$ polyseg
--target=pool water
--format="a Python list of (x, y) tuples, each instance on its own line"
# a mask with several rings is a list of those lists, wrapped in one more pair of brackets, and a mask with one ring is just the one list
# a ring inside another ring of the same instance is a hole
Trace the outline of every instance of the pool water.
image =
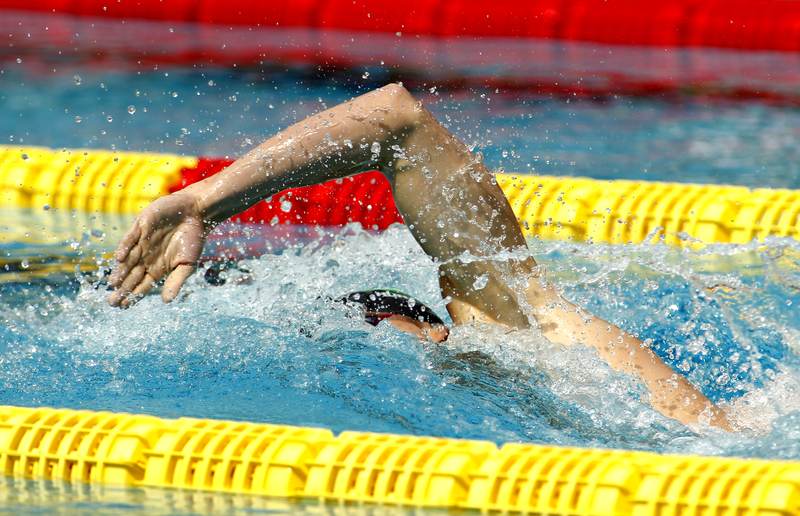
[[(651, 410), (642, 384), (611, 370), (587, 347), (554, 347), (533, 330), (509, 332), (485, 327), (456, 327), (445, 346), (422, 343), (383, 324), (373, 328), (352, 318), (325, 298), (357, 290), (387, 287), (405, 290), (446, 316), (437, 286), (436, 269), (403, 226), (376, 235), (353, 226), (327, 232), (310, 228), (221, 226), (206, 247), (207, 260), (235, 259), (237, 265), (223, 272), (224, 285), (209, 285), (202, 270), (192, 278), (177, 302), (166, 306), (154, 295), (128, 310), (110, 309), (98, 271), (131, 219), (33, 210), (0, 210), (0, 404), (67, 407), (149, 413), (165, 417), (191, 416), (236, 419), (358, 430), (716, 455), (800, 460), (800, 243), (788, 239), (686, 252), (660, 245), (613, 246), (530, 241), (531, 252), (571, 300), (646, 340), (676, 369), (687, 374), (708, 396), (726, 406), (744, 430), (730, 435), (710, 429), (692, 430)], [(615, 99), (598, 102), (475, 91), (437, 91), (433, 85), (419, 94), (453, 130), (483, 153), (491, 167), (543, 173), (744, 184), (753, 186), (800, 187), (797, 140), (800, 111), (761, 104)], [(0, 98), (0, 141), (14, 144), (110, 148), (235, 156), (290, 122), (376, 85), (350, 78), (321, 78), (308, 69), (275, 72), (175, 69), (101, 70), (84, 63), (25, 63), (2, 63)], [(60, 506), (94, 513), (144, 511), (160, 496), (126, 489), (103, 499), (98, 490), (7, 481), (5, 492), (27, 493), (0, 501), (9, 512), (34, 512)], [(171, 511), (210, 512), (212, 502), (173, 503)], [(231, 510), (256, 511), (224, 496), (216, 502)]]

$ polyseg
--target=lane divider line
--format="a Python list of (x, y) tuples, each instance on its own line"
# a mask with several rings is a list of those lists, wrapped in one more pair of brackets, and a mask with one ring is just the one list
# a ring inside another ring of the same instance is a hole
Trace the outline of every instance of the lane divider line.
[[(525, 234), (531, 238), (623, 244), (649, 241), (678, 246), (696, 246), (700, 243), (745, 243), (770, 237), (800, 238), (800, 190), (760, 188), (754, 189), (739, 186), (687, 184), (622, 180), (600, 180), (577, 177), (558, 177), (503, 173), (496, 175), (498, 183), (508, 198)], [(37, 147), (0, 146), (0, 201), (4, 206), (39, 209), (48, 206), (61, 209), (120, 214), (136, 213), (154, 199), (217, 173), (232, 162), (225, 159), (184, 157), (175, 155), (94, 150), (53, 150)], [(381, 230), (403, 220), (395, 207), (387, 179), (375, 171), (319, 185), (287, 190), (259, 203), (233, 218), (235, 222), (270, 224), (299, 224), (329, 226), (358, 223), (368, 229)]]
[(661, 455), (654, 453), (517, 444), (496, 445), (492, 442), (346, 431), (337, 436), (327, 429), (191, 418), (163, 419), (152, 416), (64, 409), (0, 406), (0, 472), (9, 477), (128, 486), (195, 490), (336, 502), (537, 514), (601, 515), (727, 514), (800, 515), (800, 463), (712, 457)]

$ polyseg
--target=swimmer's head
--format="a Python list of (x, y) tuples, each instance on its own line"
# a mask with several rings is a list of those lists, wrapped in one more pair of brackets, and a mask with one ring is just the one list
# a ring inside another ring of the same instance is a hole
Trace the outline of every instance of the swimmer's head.
[(376, 325), (385, 320), (398, 329), (415, 335), (423, 339), (429, 339), (435, 342), (441, 342), (447, 339), (449, 331), (443, 321), (428, 307), (419, 301), (403, 293), (391, 290), (372, 290), (368, 291), (354, 292), (335, 300), (349, 306), (354, 306), (363, 312), (364, 320), (370, 324)]

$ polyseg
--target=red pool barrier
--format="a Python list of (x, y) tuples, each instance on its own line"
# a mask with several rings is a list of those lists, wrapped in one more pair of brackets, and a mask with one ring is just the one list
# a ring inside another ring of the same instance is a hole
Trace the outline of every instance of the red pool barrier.
[[(259, 202), (231, 219), (236, 222), (279, 224), (299, 224), (329, 226), (343, 225), (354, 221), (369, 229), (382, 230), (396, 222), (402, 222), (402, 218), (396, 208), (388, 181), (380, 172), (372, 171), (340, 180), (330, 181), (318, 185), (289, 189), (264, 201)], [(196, 167), (182, 169), (181, 180), (170, 188), (170, 192), (174, 192), (217, 173), (229, 165), (232, 160), (200, 158)]]
[(92, 0), (0, 0), (0, 10), (21, 10), (101, 18), (136, 19), (259, 27), (296, 27), (441, 36), (527, 37), (627, 45), (667, 47), (711, 47), (756, 50), (800, 51), (800, 4), (791, 0), (663, 0), (656, 2), (642, 2), (638, 0), (497, 0), (490, 2), (471, 0), (409, 0), (402, 2), (387, 0), (294, 0), (290, 2), (247, 0), (224, 2), (217, 0), (122, 0), (103, 2)]
[(650, 4), (634, 0), (457, 0), (294, 0), (290, 2), (243, 0), (228, 2), (209, 0), (0, 0), (0, 62), (67, 59), (97, 61), (100, 66), (148, 68), (164, 64), (172, 65), (248, 67), (297, 66), (309, 70), (356, 70), (355, 83), (365, 70), (376, 70), (363, 85), (376, 86), (386, 80), (401, 80), (411, 88), (473, 88), (607, 99), (616, 95), (680, 97), (688, 92), (697, 97), (763, 101), (800, 106), (800, 0), (664, 0)]
[(194, 21), (206, 24), (241, 25), (260, 27), (311, 27), (318, 15), (320, 0), (299, 0), (283, 1), (261, 0), (239, 0), (232, 2), (208, 1), (189, 1), (196, 6), (195, 17), (190, 19), (181, 18), (182, 21)]
[(686, 46), (697, 46), (742, 49), (758, 49), (797, 52), (800, 48), (800, 2), (792, 0), (775, 1), (731, 0), (705, 0), (696, 4), (686, 25)]

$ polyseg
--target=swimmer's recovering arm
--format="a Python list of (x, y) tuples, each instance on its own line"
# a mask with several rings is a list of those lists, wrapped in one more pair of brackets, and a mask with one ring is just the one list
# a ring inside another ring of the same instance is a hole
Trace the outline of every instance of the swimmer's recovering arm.
[[(396, 204), (415, 238), (429, 255), (442, 263), (442, 273), (449, 286), (447, 294), (465, 301), (498, 322), (514, 327), (528, 326), (527, 316), (506, 279), (508, 274), (530, 270), (536, 263), (528, 257), (521, 268), (518, 263), (484, 262), (460, 263), (455, 260), (465, 253), (478, 258), (516, 251), (523, 255), (527, 246), (508, 202), (489, 171), (401, 86), (393, 84), (366, 94), (301, 121), (264, 142), (218, 174), (155, 201), (141, 213), (119, 245), (115, 257), (119, 263), (109, 282), (116, 290), (108, 300), (114, 305), (125, 305), (151, 289), (155, 281), (167, 276), (162, 295), (166, 302), (173, 299), (196, 265), (206, 233), (216, 224), (259, 201), (289, 187), (308, 185), (373, 169), (381, 170), (392, 183)], [(483, 276), (486, 286), (478, 292), (471, 287), (476, 278)]]
[[(639, 375), (651, 390), (654, 406), (665, 414), (687, 423), (695, 422), (701, 412), (714, 406), (682, 376), (677, 375), (640, 342), (606, 321), (585, 316), (537, 278), (538, 272), (508, 201), (485, 166), (401, 86), (391, 84), (303, 120), (264, 142), (220, 173), (152, 203), (142, 212), (121, 242), (115, 255), (119, 263), (109, 282), (117, 290), (109, 297), (110, 304), (125, 306), (150, 290), (157, 280), (167, 277), (162, 293), (164, 301), (172, 301), (197, 264), (206, 234), (213, 226), (257, 202), (287, 188), (313, 184), (373, 169), (383, 171), (392, 185), (395, 202), (411, 232), (427, 254), (439, 261), (442, 292), (449, 300), (447, 307), (456, 324), (476, 319), (499, 323), (514, 328), (529, 327), (531, 313), (547, 338), (568, 344), (579, 342), (594, 347), (614, 368)], [(715, 423), (725, 426), (724, 418), (717, 413)]]

